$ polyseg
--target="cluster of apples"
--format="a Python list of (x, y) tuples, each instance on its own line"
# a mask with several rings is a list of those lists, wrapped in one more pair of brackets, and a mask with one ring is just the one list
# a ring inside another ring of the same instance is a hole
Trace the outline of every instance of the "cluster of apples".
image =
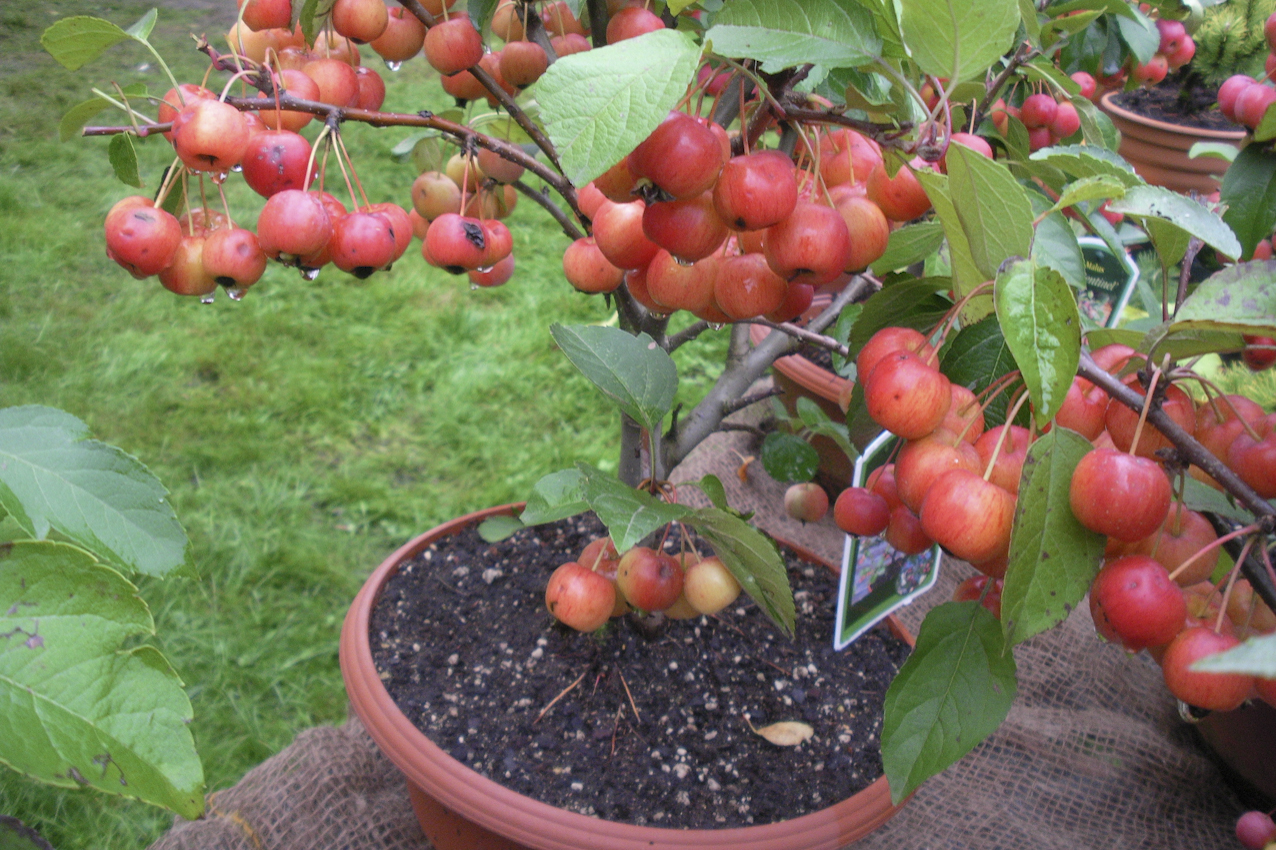
[(1269, 85), (1276, 76), (1276, 12), (1265, 21), (1264, 34), (1270, 51), (1265, 64), (1265, 73), (1261, 81), (1244, 74), (1235, 74), (1223, 82), (1219, 89), (1217, 98), (1219, 109), (1227, 118), (1252, 130), (1257, 128), (1270, 105), (1276, 101), (1276, 89)]
[[(1105, 562), (1091, 586), (1090, 607), (1099, 633), (1133, 652), (1148, 648), (1161, 663), (1170, 692), (1192, 705), (1215, 710), (1233, 709), (1254, 693), (1276, 704), (1276, 681), (1191, 671), (1189, 665), (1200, 657), (1230, 648), (1249, 634), (1276, 631), (1276, 616), (1241, 578), (1222, 597), (1208, 580), (1217, 565), (1217, 533), (1205, 516), (1173, 502), (1170, 479), (1157, 453), (1174, 448), (1166, 437), (1092, 383), (1077, 376), (1055, 420), (1096, 445), (1079, 463), (1070, 481), (1070, 507), (1080, 524), (1109, 538)], [(1021, 472), (1033, 434), (1023, 427), (1007, 424), (985, 431), (981, 403), (968, 389), (952, 383), (937, 369), (930, 341), (917, 330), (894, 327), (877, 332), (856, 357), (868, 412), (880, 426), (904, 439), (894, 461), (874, 471), (863, 487), (847, 487), (834, 502), (834, 521), (847, 533), (883, 536), (896, 550), (917, 554), (937, 543), (984, 574), (958, 588), (958, 598), (979, 598), (997, 614)], [(1165, 386), (1161, 409), (1265, 498), (1276, 496), (1276, 417), (1242, 396), (1222, 396), (1199, 406), (1174, 382)], [(1094, 351), (1094, 361), (1137, 391), (1145, 392), (1137, 373), (1125, 374), (1143, 361), (1131, 348), (1114, 344)], [(1218, 486), (1195, 466), (1191, 473)]]
[(592, 235), (576, 240), (564, 253), (563, 266), (566, 279), (581, 292), (610, 293), (624, 284), (633, 298), (658, 315), (683, 310), (714, 324), (765, 316), (775, 321), (790, 321), (807, 309), (817, 288), (845, 283), (847, 275), (864, 269), (884, 253), (893, 221), (909, 221), (930, 209), (929, 199), (910, 170), (902, 167), (893, 179), (887, 175), (879, 145), (848, 127), (813, 134), (795, 157), (775, 149), (757, 149), (734, 156), (727, 129), (706, 119), (675, 111), (626, 157), (580, 191), (580, 208), (592, 221)]
[(706, 614), (715, 614), (734, 602), (742, 590), (739, 584), (717, 555), (703, 558), (691, 551), (682, 551), (677, 556), (645, 547), (634, 547), (620, 556), (609, 536), (590, 541), (577, 560), (561, 564), (551, 575), (545, 593), (546, 608), (557, 620), (578, 631), (589, 632), (597, 630), (609, 620), (635, 609), (649, 613), (659, 612), (672, 619), (687, 619)]

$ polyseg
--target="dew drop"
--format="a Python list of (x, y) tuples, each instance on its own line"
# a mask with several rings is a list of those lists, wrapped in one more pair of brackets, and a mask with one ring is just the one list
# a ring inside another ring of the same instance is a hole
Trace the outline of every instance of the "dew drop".
[(239, 301), (243, 299), (246, 293), (245, 289), (241, 287), (231, 287), (226, 290), (230, 299), (234, 301)]
[(477, 283), (471, 281), (470, 286), (470, 290), (472, 291), (476, 291), (481, 288), (480, 287)]
[(303, 268), (300, 270), (302, 278), (308, 281), (313, 281), (317, 279), (320, 270), (317, 268)]
[(396, 61), (385, 60), (385, 65), (388, 70), (392, 72), (396, 72), (400, 70), (402, 66), (402, 62)]
[(215, 299), (215, 291), (204, 295), (200, 297), (201, 304), (210, 304), (214, 303)]
[(211, 174), (211, 179), (215, 184), (220, 185), (224, 183), (228, 176), (227, 172), (215, 172)]
[(719, 331), (725, 329), (725, 324), (719, 323), (710, 323), (709, 326), (710, 330)]
[(242, 164), (237, 163), (234, 165), (232, 165), (230, 171), (234, 173), (242, 173), (243, 169)]
[(478, 267), (475, 271), (480, 274), (488, 274), (492, 272), (494, 268), (493, 264), (492, 265), (484, 266)]

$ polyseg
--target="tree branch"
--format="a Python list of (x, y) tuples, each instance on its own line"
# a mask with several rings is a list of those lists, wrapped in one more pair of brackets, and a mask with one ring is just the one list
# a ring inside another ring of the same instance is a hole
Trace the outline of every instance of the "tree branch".
[(546, 210), (560, 225), (567, 236), (573, 240), (583, 238), (585, 234), (577, 227), (576, 222), (543, 193), (536, 190), (519, 180), (511, 184), (518, 191)]
[(849, 349), (834, 338), (813, 332), (788, 322), (778, 323), (761, 318), (748, 320), (748, 323), (765, 326), (801, 340), (837, 353), (845, 357), (849, 357)]

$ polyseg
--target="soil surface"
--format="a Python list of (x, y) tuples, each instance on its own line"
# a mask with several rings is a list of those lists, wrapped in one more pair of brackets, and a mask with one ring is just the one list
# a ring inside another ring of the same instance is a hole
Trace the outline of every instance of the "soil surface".
[[(798, 612), (797, 639), (786, 639), (746, 595), (719, 616), (669, 622), (649, 635), (627, 614), (593, 636), (577, 633), (553, 622), (544, 605), (544, 587), (552, 571), (604, 531), (592, 514), (527, 530), (499, 544), (487, 544), (472, 530), (437, 543), (390, 578), (372, 616), (370, 633), (375, 663), (391, 696), (417, 727), (460, 761), (500, 784), (558, 807), (621, 822), (684, 828), (714, 828), (770, 823), (822, 809), (867, 787), (882, 774), (879, 740), (883, 695), (909, 648), (881, 626), (839, 654), (831, 649), (837, 585), (833, 572), (786, 554)], [(801, 721), (814, 728), (814, 736), (797, 747), (778, 747), (749, 730), (781, 721)], [(664, 548), (678, 550), (672, 534)]]
[(1217, 89), (1211, 88), (1191, 87), (1184, 89), (1180, 80), (1170, 78), (1151, 88), (1138, 88), (1118, 94), (1114, 99), (1118, 105), (1148, 117), (1174, 124), (1202, 129), (1229, 131), (1245, 129), (1226, 118), (1217, 108)]

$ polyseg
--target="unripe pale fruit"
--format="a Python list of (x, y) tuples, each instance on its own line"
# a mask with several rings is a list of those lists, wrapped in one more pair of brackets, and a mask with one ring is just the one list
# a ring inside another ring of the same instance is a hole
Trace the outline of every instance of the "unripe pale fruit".
[(792, 484), (786, 491), (784, 498), (785, 511), (789, 516), (802, 522), (818, 522), (826, 515), (829, 505), (829, 500), (826, 492), (817, 484), (810, 482)]
[(737, 599), (741, 591), (740, 584), (717, 556), (701, 560), (688, 568), (684, 576), (683, 594), (688, 602), (700, 613), (709, 615), (716, 614)]

